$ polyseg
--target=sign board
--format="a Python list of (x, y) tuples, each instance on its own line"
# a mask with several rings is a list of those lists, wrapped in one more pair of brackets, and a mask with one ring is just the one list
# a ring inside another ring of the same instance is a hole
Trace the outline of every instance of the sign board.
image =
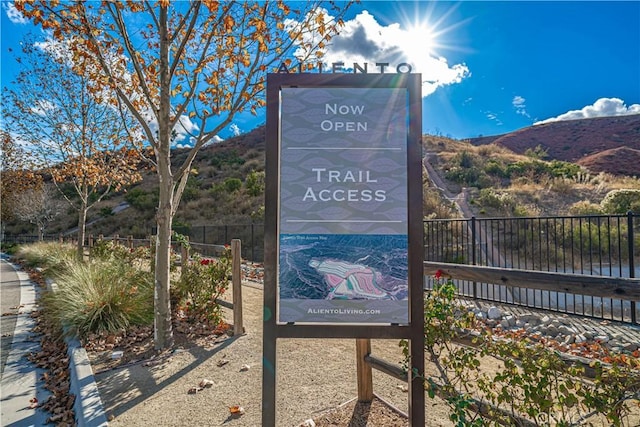
[(407, 87), (283, 87), (280, 92), (278, 283), (278, 323), (350, 323), (405, 324), (409, 323), (408, 254), (408, 184), (407, 178), (408, 92)]
[[(279, 73), (267, 75), (267, 86), (263, 358), (262, 426), (276, 426), (277, 343), (279, 339), (308, 338), (405, 339), (409, 341), (410, 369), (409, 394), (409, 418), (411, 425), (424, 425), (424, 337), (421, 106), (421, 75), (404, 73), (389, 74), (337, 73)], [(361, 367), (365, 361), (362, 355), (358, 362)]]

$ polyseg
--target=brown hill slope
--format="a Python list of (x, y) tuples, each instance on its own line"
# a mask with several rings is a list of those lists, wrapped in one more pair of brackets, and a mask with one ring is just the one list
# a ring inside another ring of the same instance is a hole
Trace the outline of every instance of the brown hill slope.
[(603, 151), (592, 155), (586, 156), (575, 162), (593, 172), (606, 172), (615, 170), (622, 174), (630, 176), (640, 176), (640, 150), (626, 147), (620, 147)]
[(597, 162), (595, 160), (585, 161), (586, 157), (593, 156), (606, 151), (624, 147), (634, 150), (640, 150), (640, 115), (606, 117), (554, 122), (524, 128), (508, 134), (501, 135), (494, 137), (473, 138), (469, 141), (475, 145), (484, 145), (490, 143), (505, 147), (517, 153), (521, 154), (540, 145), (548, 154), (550, 159), (554, 159), (581, 164), (583, 159), (585, 168), (590, 164), (598, 166), (593, 172), (603, 171), (619, 175), (640, 175), (640, 164), (636, 163), (635, 169), (633, 164), (625, 159), (629, 152), (622, 150), (615, 150), (608, 153)]

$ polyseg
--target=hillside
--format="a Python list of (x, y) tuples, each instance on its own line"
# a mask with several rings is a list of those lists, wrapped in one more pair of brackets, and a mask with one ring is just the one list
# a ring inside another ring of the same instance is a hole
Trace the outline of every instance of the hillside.
[[(511, 151), (506, 144), (514, 145), (517, 136), (531, 135), (520, 140), (529, 141), (529, 145), (522, 143), (516, 147), (520, 152), (540, 145), (543, 137), (554, 144), (546, 145), (552, 158), (556, 145), (563, 139), (554, 135), (552, 130), (557, 128), (563, 137), (577, 131), (576, 124), (543, 127), (543, 132), (529, 128), (491, 140), (486, 137), (484, 145), (427, 135), (423, 139), (424, 151), (431, 170), (439, 178), (436, 185), (424, 175), (423, 210), (426, 217), (445, 218), (458, 215), (450, 200), (460, 194), (469, 199), (471, 214), (478, 216), (553, 215), (572, 213), (597, 212), (598, 205), (609, 191), (621, 188), (640, 189), (639, 179), (598, 172), (616, 164), (618, 171), (635, 172), (640, 162), (638, 140), (631, 138), (633, 122), (640, 128), (639, 115), (629, 118), (595, 121), (609, 125), (618, 123), (621, 133), (630, 139), (629, 145), (597, 150), (592, 146), (593, 154), (580, 156), (577, 164), (560, 161), (545, 161)], [(263, 223), (264, 212), (265, 128), (260, 127), (250, 132), (203, 148), (194, 161), (190, 177), (173, 224), (180, 229), (202, 226)], [(155, 223), (154, 215), (158, 200), (156, 173), (148, 168), (142, 171), (143, 181), (109, 197), (89, 211), (87, 233), (95, 235), (132, 235), (140, 239), (151, 234)], [(77, 224), (77, 214), (71, 208), (57, 217), (45, 231), (50, 234), (73, 233)], [(33, 234), (33, 227), (30, 223), (3, 223), (6, 234)], [(187, 149), (178, 149), (173, 152), (173, 164), (180, 164), (187, 154)], [(597, 126), (592, 123), (581, 123), (581, 129), (593, 129)], [(576, 151), (560, 149), (560, 154)]]
[[(593, 172), (605, 172), (618, 175), (640, 176), (640, 167), (638, 163), (630, 161), (629, 157), (636, 159), (640, 154), (640, 115), (606, 117), (546, 123), (521, 129), (511, 133), (490, 137), (470, 138), (470, 143), (474, 145), (481, 145), (492, 144), (504, 147), (518, 154), (522, 154), (539, 146), (547, 152), (550, 161), (552, 159), (581, 164), (588, 168)], [(628, 150), (615, 150), (619, 148), (625, 148)]]

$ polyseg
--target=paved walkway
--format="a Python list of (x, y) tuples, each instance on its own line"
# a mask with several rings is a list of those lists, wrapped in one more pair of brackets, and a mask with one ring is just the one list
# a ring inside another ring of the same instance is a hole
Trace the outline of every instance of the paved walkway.
[(1, 355), (0, 404), (1, 408), (0, 425), (7, 427), (40, 426), (47, 425), (46, 420), (49, 415), (39, 409), (31, 408), (34, 397), (39, 402), (44, 401), (48, 396), (40, 379), (44, 372), (26, 359), (27, 354), (39, 351), (39, 339), (33, 335), (34, 322), (30, 315), (35, 308), (36, 294), (36, 287), (29, 279), (26, 273), (17, 271), (15, 267), (3, 258), (0, 262), (0, 292), (2, 315), (1, 330), (2, 340)]

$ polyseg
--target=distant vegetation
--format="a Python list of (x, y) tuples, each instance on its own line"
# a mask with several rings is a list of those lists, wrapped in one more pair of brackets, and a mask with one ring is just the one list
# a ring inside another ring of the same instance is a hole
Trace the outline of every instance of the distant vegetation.
[[(473, 145), (469, 142), (427, 135), (424, 138), (424, 150), (452, 193), (459, 194), (466, 187), (474, 214), (478, 216), (521, 216), (622, 213), (632, 210), (640, 213), (640, 179), (592, 172), (577, 164), (549, 158), (546, 150), (540, 146), (535, 146), (521, 155), (495, 144)], [(182, 230), (203, 225), (220, 225), (262, 223), (264, 214), (265, 162), (264, 128), (260, 127), (249, 133), (203, 148), (194, 162), (174, 224)], [(142, 170), (143, 181), (111, 196), (99, 203), (89, 222), (88, 233), (95, 235), (133, 235), (141, 238), (150, 234), (155, 224), (155, 214), (158, 202), (157, 179), (154, 171)], [(452, 201), (445, 199), (439, 190), (432, 186), (428, 177), (424, 175), (423, 206), (425, 218), (446, 218), (459, 215)], [(55, 234), (67, 231), (78, 223), (70, 210), (55, 219), (48, 227), (48, 231)], [(13, 221), (5, 224), (7, 233), (28, 233), (29, 225)], [(124, 202), (131, 206), (120, 213), (112, 214), (112, 209)], [(174, 155), (178, 159), (187, 153), (178, 149)]]
[(520, 155), (498, 145), (490, 144), (476, 146), (466, 141), (459, 141), (433, 136), (424, 136), (425, 151), (432, 154), (430, 158), (433, 165), (447, 181), (448, 190), (456, 194), (467, 188), (471, 198), (470, 203), (475, 214), (485, 216), (539, 216), (625, 213), (630, 210), (640, 213), (640, 180), (634, 177), (616, 176), (605, 173), (592, 173), (580, 165), (555, 159), (543, 160), (548, 154), (541, 146), (537, 146)]

